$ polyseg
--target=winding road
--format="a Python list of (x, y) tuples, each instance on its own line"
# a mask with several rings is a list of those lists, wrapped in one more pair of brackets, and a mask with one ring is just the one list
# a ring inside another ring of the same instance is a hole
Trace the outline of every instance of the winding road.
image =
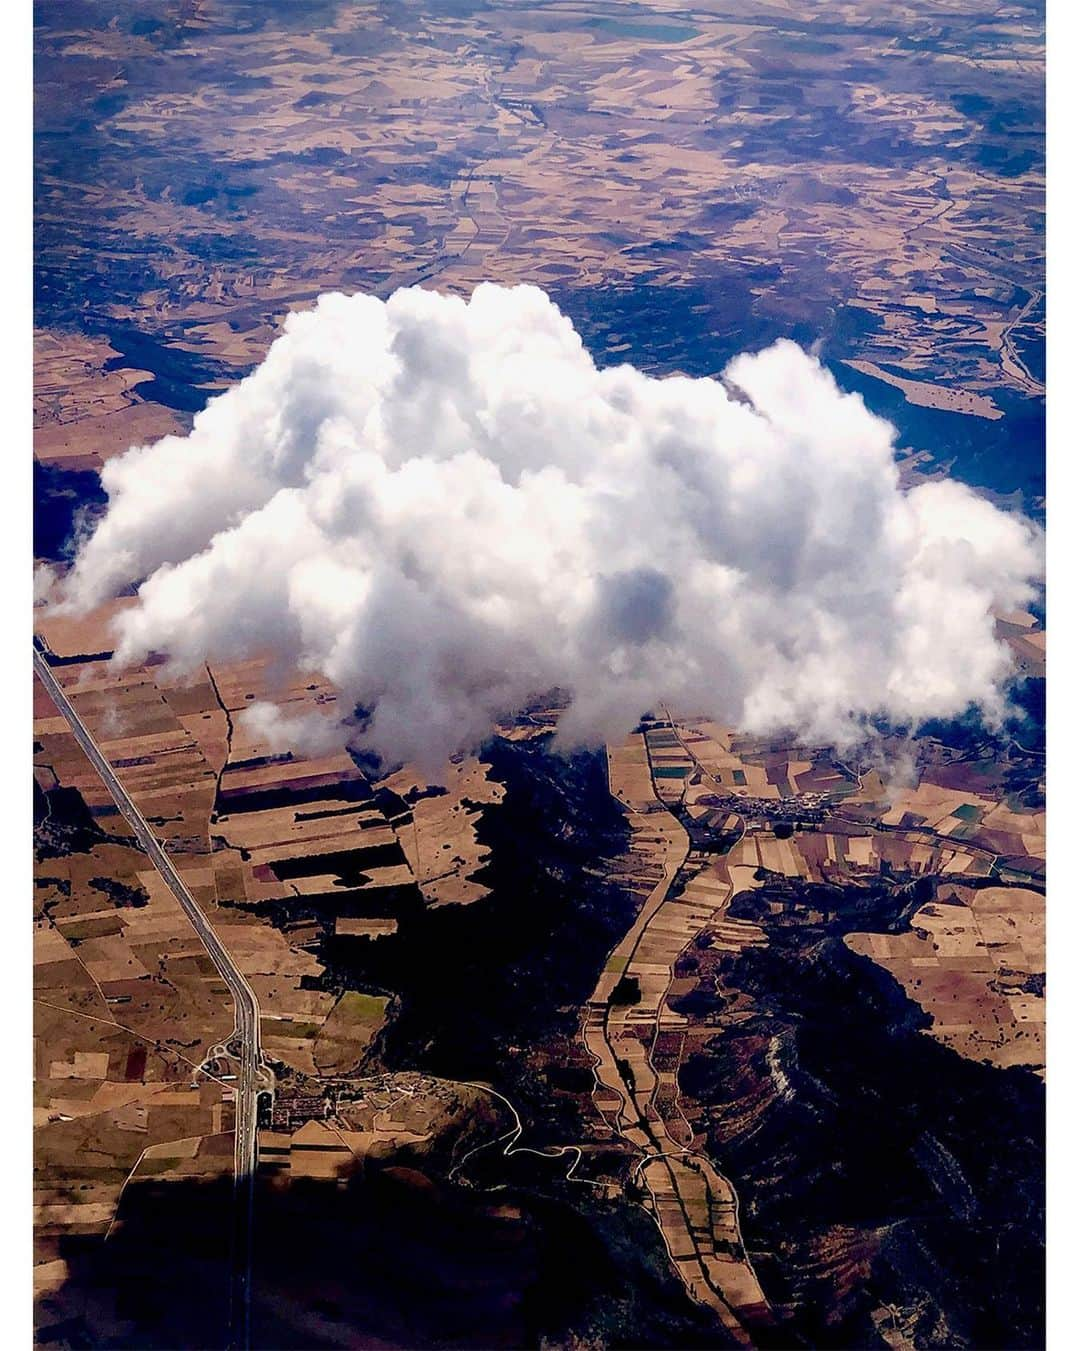
[(254, 1179), (257, 1156), (258, 1091), (273, 1086), (269, 1070), (264, 1066), (260, 1038), (260, 1010), (256, 996), (110, 764), (52, 672), (35, 637), (33, 652), (35, 673), (98, 774), (150, 860), (186, 914), (233, 999), (235, 1010), (235, 1027), (226, 1047), (240, 1065), (235, 1083), (234, 1180), (235, 1186), (235, 1235), (231, 1306), (232, 1342), (244, 1348), (250, 1343), (250, 1285)]
[[(608, 788), (626, 810), (633, 837), (649, 856), (654, 883), (629, 930), (611, 953), (583, 1013), (580, 1035), (594, 1063), (594, 1103), (612, 1131), (641, 1153), (631, 1175), (647, 1196), (646, 1208), (658, 1226), (672, 1264), (692, 1297), (713, 1311), (737, 1345), (753, 1345), (751, 1328), (771, 1321), (771, 1312), (741, 1239), (737, 1195), (731, 1183), (695, 1145), (694, 1134), (677, 1105), (677, 1085), (671, 1071), (658, 1071), (654, 1055), (661, 1034), (680, 1030), (686, 1020), (666, 1007), (676, 960), (700, 928), (723, 914), (733, 891), (732, 883), (695, 894), (692, 884), (673, 895), (674, 884), (689, 860), (692, 845), (685, 828), (657, 796), (646, 740), (637, 733), (621, 748), (608, 748)], [(658, 1108), (657, 1097), (666, 1079), (684, 1128), (672, 1132), (673, 1121)], [(627, 1004), (612, 1001), (619, 982), (628, 975), (638, 982), (637, 997)]]

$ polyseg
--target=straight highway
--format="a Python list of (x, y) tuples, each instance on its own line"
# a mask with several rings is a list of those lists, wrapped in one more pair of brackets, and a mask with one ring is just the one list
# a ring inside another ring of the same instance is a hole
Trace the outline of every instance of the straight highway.
[(264, 1067), (260, 1039), (260, 1011), (257, 997), (208, 920), (162, 846), (112, 768), (52, 672), (35, 637), (33, 653), (34, 672), (68, 725), (151, 861), (186, 914), (233, 999), (235, 1011), (234, 1031), (228, 1042), (230, 1050), (237, 1042), (239, 1069), (235, 1083), (234, 1175), (236, 1201), (234, 1259), (232, 1290), (232, 1328), (234, 1344), (244, 1348), (250, 1343), (250, 1280), (254, 1179), (256, 1162), (258, 1095), (260, 1088), (269, 1086), (269, 1071)]

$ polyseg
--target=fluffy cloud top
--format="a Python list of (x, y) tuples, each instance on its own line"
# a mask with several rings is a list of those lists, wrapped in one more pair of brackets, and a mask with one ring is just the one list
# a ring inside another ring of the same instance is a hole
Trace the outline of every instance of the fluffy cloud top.
[(629, 365), (597, 370), (572, 325), (539, 288), (480, 285), (468, 302), (415, 288), (380, 299), (326, 294), (312, 311), (293, 315), (259, 368), (197, 415), (191, 434), (132, 449), (102, 470), (110, 504), (66, 582), (66, 603), (82, 609), (139, 580), (139, 601), (118, 619), (117, 661), (166, 650), (179, 667), (273, 649), (287, 662), (322, 671), (371, 716), (361, 741), (386, 759), (437, 761), (484, 738), (494, 719), (556, 684), (572, 694), (562, 733), (573, 740), (619, 735), (661, 699), (712, 714), (753, 732), (792, 727), (814, 741), (849, 743), (873, 714), (898, 722), (958, 714), (973, 702), (995, 717), (1011, 663), (994, 636), (990, 608), (1023, 606), (1041, 569), (1041, 537), (1032, 525), (949, 480), (900, 489), (889, 426), (844, 392), (817, 361), (789, 341), (732, 361), (720, 380), (651, 377)]

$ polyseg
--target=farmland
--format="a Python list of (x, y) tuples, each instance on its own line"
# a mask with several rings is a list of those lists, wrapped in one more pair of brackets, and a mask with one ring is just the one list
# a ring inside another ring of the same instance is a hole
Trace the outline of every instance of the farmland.
[[(209, 396), (261, 359), (287, 312), (334, 288), (381, 292), (421, 280), (461, 293), (481, 281), (534, 282), (554, 291), (601, 360), (644, 359), (655, 369), (715, 373), (734, 352), (779, 336), (825, 338), (836, 375), (931, 446), (943, 438), (986, 486), (1012, 491), (1021, 442), (1035, 432), (1043, 380), (1041, 32), (1033, 15), (992, 16), (975, 4), (950, 5), (947, 16), (914, 3), (867, 17), (850, 4), (829, 15), (785, 0), (745, 14), (710, 7), (686, 21), (657, 2), (632, 17), (561, 5), (385, 14), (370, 6), (342, 6), (306, 31), (239, 1), (222, 10), (203, 6), (145, 30), (130, 16), (77, 28), (64, 6), (43, 14), (39, 31), (37, 457), (84, 467), (185, 424)], [(89, 111), (79, 133), (69, 130), (72, 103)]]
[[(744, 1201), (742, 1235), (780, 1323), (803, 1316), (784, 1304), (785, 1283), (796, 1269), (818, 1283), (816, 1298), (838, 1318), (865, 1319), (867, 1330), (893, 1327), (872, 1243), (851, 1229), (848, 1256), (807, 1223), (778, 1218), (779, 1196), (801, 1192), (797, 1172), (778, 1188), (760, 1132), (769, 1138), (788, 1098), (816, 1117), (820, 1080), (806, 1080), (812, 1051), (835, 1094), (849, 1092), (838, 1075), (844, 1051), (830, 1059), (810, 1033), (783, 1032), (791, 981), (808, 981), (812, 989), (836, 980), (853, 953), (861, 963), (844, 980), (865, 990), (863, 1009), (881, 1009), (883, 1036), (928, 1038), (986, 1075), (996, 1068), (1024, 1067), (1004, 1091), (1009, 1121), (1028, 1119), (1026, 1149), (1037, 1148), (1039, 1111), (1032, 1081), (1043, 1073), (1045, 1012), (1041, 882), (1045, 852), (1045, 818), (1039, 810), (1012, 810), (998, 797), (923, 781), (911, 788), (886, 790), (877, 771), (860, 772), (814, 749), (752, 742), (700, 720), (657, 719), (643, 733), (650, 758), (684, 769), (678, 791), (666, 777), (654, 780), (699, 847), (708, 844), (703, 827), (720, 833), (722, 860), (691, 852), (684, 867), (684, 905), (702, 898), (696, 935), (684, 929), (661, 957), (672, 964), (658, 986), (642, 964), (631, 1007), (609, 1014), (615, 1026), (639, 1023), (648, 1031), (636, 1053), (622, 1052), (636, 1082), (648, 1084), (662, 1064), (670, 1087), (651, 1098), (662, 1119), (681, 1117), (679, 1143), (731, 1164), (725, 1171)], [(860, 1243), (865, 1287), (857, 1306), (845, 1305), (827, 1264), (851, 1260)], [(804, 1153), (831, 1157), (832, 1144), (810, 1132)], [(1029, 1248), (1018, 1279), (1038, 1282), (1038, 1256)], [(834, 1222), (844, 1224), (846, 1202), (838, 1196), (821, 1203)], [(1037, 1174), (1018, 1182), (1027, 1205), (1038, 1197)], [(905, 1335), (910, 1335), (929, 1311), (909, 1305)], [(727, 873), (733, 880), (733, 899), (708, 886)], [(921, 1052), (910, 1042), (909, 1069), (942, 1053)], [(773, 1252), (780, 1241), (788, 1275), (778, 1280)], [(711, 1078), (714, 1064), (731, 1076), (723, 1088)], [(740, 817), (742, 833), (732, 840), (730, 814)], [(802, 1017), (829, 1019), (822, 1004)], [(768, 1228), (776, 1214), (787, 1238)], [(926, 752), (931, 761), (940, 757), (940, 742)], [(971, 1093), (994, 1092), (988, 1081)]]
[[(389, 1179), (402, 1159), (412, 1168), (432, 1142), (439, 1142), (424, 1174), (446, 1174), (454, 1155), (486, 1141), (496, 1125), (490, 1101), (476, 1090), (382, 1070), (382, 1038), (399, 1014), (393, 987), (348, 988), (341, 974), (396, 936), (398, 919), (407, 919), (412, 944), (419, 913), (448, 918), (489, 902), (490, 879), (472, 881), (491, 853), (477, 832), (486, 807), (499, 807), (504, 791), (487, 764), (467, 757), (431, 786), (405, 768), (384, 782), (363, 773), (346, 753), (282, 753), (259, 741), (242, 715), (249, 703), (272, 694), (288, 712), (332, 707), (333, 690), (311, 677), (276, 678), (262, 661), (209, 669), (181, 683), (154, 664), (119, 676), (108, 664), (108, 612), (77, 624), (48, 620), (41, 625), (52, 668), (101, 743), (257, 995), (263, 1014), (262, 1041), (279, 1080), (276, 1102), (260, 1133), (260, 1214), (270, 1230), (291, 1207), (290, 1182), (332, 1182), (364, 1163)], [(74, 1321), (97, 1337), (123, 1326), (112, 1305), (86, 1300), (87, 1280), (99, 1285), (134, 1243), (197, 1243), (198, 1214), (213, 1215), (217, 1193), (198, 1189), (230, 1171), (232, 1091), (217, 1059), (198, 1069), (231, 1028), (229, 996), (167, 889), (138, 850), (58, 713), (38, 689), (35, 728), (40, 815), (39, 1056), (43, 1086), (38, 1225), (40, 1335), (47, 1341)], [(225, 1317), (215, 1302), (200, 1315), (198, 1338), (212, 1343)], [(122, 1030), (145, 1039), (149, 1054), (113, 1052)], [(444, 834), (452, 848), (441, 878), (428, 863)], [(137, 1239), (142, 1235), (175, 1214), (176, 1235)], [(53, 1196), (58, 1176), (86, 1210)], [(414, 827), (410, 811), (429, 803), (439, 810)], [(277, 1259), (264, 1248), (257, 1280)], [(105, 1279), (129, 1288), (128, 1268)], [(175, 1258), (184, 1271), (193, 1259), (185, 1248)], [(486, 1206), (474, 1220), (484, 1230)]]
[[(283, 665), (265, 645), (180, 675), (161, 653), (125, 670), (109, 660), (127, 593), (78, 619), (38, 605), (34, 626), (51, 668), (257, 997), (277, 1091), (260, 1106), (254, 1283), (256, 1343), (411, 1345), (1040, 1345), (1045, 964), (1044, 684), (1047, 636), (1042, 604), (995, 616), (1018, 675), (1015, 716), (995, 731), (969, 718), (877, 735), (851, 752), (750, 735), (684, 708), (652, 707), (632, 734), (563, 755), (549, 745), (571, 691), (545, 691), (501, 721), (484, 747), (438, 768), (379, 764), (318, 730), (352, 711), (325, 676)], [(652, 375), (718, 375), (733, 356), (785, 336), (814, 349), (842, 385), (895, 424), (903, 485), (951, 474), (1012, 509), (1043, 510), (1043, 27), (1037, 7), (757, 3), (341, 5), (180, 0), (154, 7), (59, 0), (36, 10), (35, 556), (64, 575), (77, 540), (106, 500), (98, 471), (129, 448), (187, 432), (206, 403), (261, 362), (289, 316), (331, 289), (379, 294), (416, 283), (463, 295), (481, 281), (543, 285), (573, 322), (598, 366), (628, 361)], [(34, 1054), (36, 1338), (41, 1345), (221, 1345), (226, 1337), (234, 1109), (228, 1057), (206, 1058), (232, 1031), (231, 998), (195, 933), (41, 685), (34, 684)]]
[[(741, 1038), (757, 998), (738, 986), (743, 963), (768, 961), (780, 934), (836, 934), (847, 954), (895, 981), (918, 1016), (917, 1033), (975, 1066), (1042, 1075), (1044, 1011), (1042, 901), (1045, 819), (1041, 808), (1023, 805), (1017, 774), (1042, 775), (1037, 756), (1019, 747), (1013, 771), (984, 773), (987, 748), (943, 732), (913, 743), (921, 775), (903, 786), (889, 780), (887, 764), (842, 761), (827, 749), (751, 739), (717, 723), (660, 709), (627, 742), (607, 747), (607, 791), (629, 829), (626, 850), (608, 863), (606, 882), (626, 894), (633, 918), (609, 946), (591, 997), (582, 992), (581, 1053), (596, 1068), (593, 1091), (576, 1097), (582, 1178), (614, 1199), (639, 1192), (685, 1289), (740, 1340), (789, 1319), (771, 1251), (733, 1173), (699, 1083), (726, 1030)], [(417, 957), (418, 915), (447, 918), (506, 901), (489, 826), (508, 803), (501, 757), (461, 758), (433, 786), (406, 765), (381, 780), (344, 750), (277, 750), (245, 711), (268, 699), (290, 718), (333, 713), (337, 693), (320, 677), (282, 672), (264, 658), (205, 668), (182, 681), (160, 663), (119, 673), (108, 661), (110, 606), (82, 621), (46, 617), (40, 627), (55, 672), (171, 855), (261, 1001), (263, 1045), (279, 1073), (278, 1102), (260, 1134), (264, 1175), (333, 1180), (366, 1156), (390, 1166), (428, 1140), (405, 1061), (381, 1081), (429, 1015), (398, 962), (377, 957), (384, 943)], [(42, 1313), (62, 1322), (68, 1266), (59, 1254), (71, 1237), (114, 1234), (121, 1190), (214, 1178), (229, 1169), (230, 1089), (197, 1066), (230, 1029), (228, 994), (175, 902), (142, 854), (46, 694), (35, 692), (35, 775), (39, 800), (36, 953), (41, 1188), (37, 1213)], [(490, 1108), (470, 1089), (441, 1129), (451, 1156), (496, 1129)], [(504, 745), (535, 757), (559, 711), (505, 725)], [(1038, 622), (1013, 615), (1008, 629), (1038, 635)], [(375, 1116), (356, 1112), (374, 1092)], [(548, 1135), (551, 1158), (568, 1142)], [(512, 1056), (499, 1073), (520, 1075)]]
[[(886, 788), (876, 768), (858, 774), (819, 750), (753, 744), (704, 722), (645, 733), (651, 751), (664, 763), (680, 762), (686, 771), (679, 793), (663, 780), (658, 787), (694, 827), (703, 822), (722, 831), (732, 808), (747, 822), (742, 836), (725, 854), (726, 865), (757, 879), (841, 886), (882, 877), (932, 879), (933, 900), (910, 916), (910, 934), (850, 934), (850, 948), (884, 964), (903, 982), (909, 996), (933, 1014), (931, 1033), (975, 1059), (989, 1057), (994, 1063), (1042, 1066), (1044, 950), (1042, 884), (1045, 868), (1045, 812), (1036, 809), (1012, 810), (1000, 796), (934, 782), (934, 778), (964, 782), (932, 763), (917, 786)], [(1029, 772), (1039, 775), (1042, 768), (1029, 760)], [(1013, 884), (1008, 887), (986, 885), (999, 880)]]
[[(232, 1170), (232, 1093), (226, 1083), (198, 1071), (209, 1045), (232, 1027), (229, 997), (182, 910), (140, 849), (100, 828), (70, 783), (91, 776), (76, 746), (65, 746), (58, 732), (38, 754), (34, 886), (34, 1157), (35, 1295), (43, 1329), (81, 1315), (81, 1299), (68, 1288), (73, 1263), (87, 1244), (109, 1240), (123, 1193), (143, 1176), (220, 1176)], [(41, 730), (55, 720), (39, 705)]]
[[(108, 663), (112, 606), (84, 620), (46, 619), (39, 628), (53, 671), (258, 996), (263, 1014), (263, 1046), (286, 1073), (339, 1075), (356, 1069), (371, 1052), (385, 1021), (389, 994), (348, 990), (327, 982), (315, 951), (343, 920), (349, 941), (372, 943), (393, 930), (395, 906), (404, 898), (437, 905), (450, 885), (459, 905), (487, 892), (468, 877), (483, 864), (472, 826), (492, 787), (475, 760), (451, 767), (452, 786), (431, 794), (449, 824), (433, 841), (432, 817), (414, 828), (407, 800), (422, 797), (427, 785), (396, 778), (403, 796), (368, 782), (347, 755), (282, 756), (246, 734), (241, 713), (267, 689), (266, 662), (252, 662), (174, 680), (160, 664), (119, 672)], [(122, 1196), (148, 1183), (190, 1182), (229, 1174), (232, 1154), (232, 1088), (206, 1056), (233, 1028), (230, 995), (171, 892), (131, 836), (132, 832), (42, 687), (35, 685), (35, 1070), (37, 1291), (43, 1330), (78, 1313), (78, 1297), (66, 1293), (71, 1242), (112, 1239)], [(323, 683), (301, 680), (274, 690), (283, 704), (323, 709), (334, 697)], [(429, 898), (423, 900), (401, 843), (432, 852), (421, 873)], [(445, 833), (459, 851), (437, 870), (436, 851)]]
[[(431, 1134), (412, 1120), (415, 1068), (432, 1069), (445, 1085), (486, 1073), (525, 1102), (537, 1125), (522, 1153), (580, 1161), (573, 1176), (548, 1163), (528, 1185), (575, 1195), (591, 1187), (617, 1206), (639, 1196), (685, 1294), (742, 1342), (792, 1324), (784, 1283), (793, 1269), (816, 1270), (810, 1234), (782, 1253), (754, 1172), (740, 1154), (742, 1134), (771, 1110), (768, 1086), (793, 1082), (780, 1043), (749, 1032), (778, 995), (757, 971), (789, 957), (794, 934), (816, 972), (816, 936), (828, 937), (831, 963), (855, 962), (871, 1008), (880, 988), (902, 990), (905, 1032), (984, 1073), (1043, 1075), (1045, 815), (1038, 801), (1043, 769), (1029, 730), (1006, 744), (954, 727), (891, 742), (864, 764), (825, 748), (753, 739), (709, 720), (656, 709), (627, 742), (607, 747), (605, 792), (627, 840), (598, 860), (598, 824), (587, 824), (580, 863), (602, 879), (597, 897), (624, 898), (593, 930), (574, 970), (542, 926), (499, 987), (507, 906), (525, 906), (531, 924), (544, 919), (508, 867), (526, 836), (541, 860), (542, 819), (553, 850), (586, 787), (572, 776), (542, 808), (536, 793), (562, 700), (553, 698), (504, 728), (482, 757), (459, 757), (433, 784), (408, 765), (384, 776), (344, 749), (282, 749), (247, 710), (267, 702), (301, 723), (335, 714), (338, 694), (321, 676), (283, 671), (268, 656), (210, 666), (181, 679), (159, 660), (122, 672), (109, 662), (111, 620), (124, 598), (79, 621), (49, 613), (38, 624), (53, 669), (260, 999), (263, 1043), (278, 1076), (277, 1102), (263, 1123), (260, 1188), (272, 1215), (294, 1203), (279, 1188), (351, 1176), (359, 1158), (393, 1170)], [(232, 1089), (198, 1066), (231, 1028), (228, 991), (43, 690), (36, 690), (39, 1193), (37, 1219), (41, 1326), (61, 1326), (79, 1298), (71, 1241), (101, 1255), (139, 1225), (148, 1188), (168, 1206), (230, 1168)], [(466, 1089), (467, 1107), (453, 1106), (424, 1176), (447, 1174), (453, 1157), (498, 1137), (491, 1104)], [(465, 1171), (465, 1186), (487, 1188), (525, 1165), (487, 1150)], [(576, 993), (579, 1043), (564, 1012), (537, 1019), (537, 1001)], [(1018, 613), (999, 620), (1003, 639), (1039, 639), (1039, 620)], [(717, 1058), (735, 1057), (730, 1105), (710, 1077)], [(381, 1112), (398, 1103), (407, 1116), (357, 1117), (352, 1106), (373, 1091)], [(574, 1083), (546, 1104), (537, 1065)], [(858, 1312), (873, 1321), (892, 1299), (887, 1281), (875, 1306)], [(534, 895), (556, 911), (552, 873)], [(1016, 1113), (1032, 1115), (1027, 1088), (1016, 1087)], [(822, 1308), (837, 1296), (820, 1272)], [(915, 764), (898, 778), (889, 756)], [(577, 984), (592, 963), (594, 989)]]

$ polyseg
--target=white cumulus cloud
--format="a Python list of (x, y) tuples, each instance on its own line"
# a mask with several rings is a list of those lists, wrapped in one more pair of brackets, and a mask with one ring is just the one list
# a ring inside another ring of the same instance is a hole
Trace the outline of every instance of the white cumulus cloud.
[(873, 715), (899, 723), (961, 713), (972, 702), (998, 717), (1011, 657), (995, 637), (991, 610), (1024, 606), (1042, 566), (1040, 531), (951, 480), (900, 489), (891, 427), (838, 387), (819, 361), (788, 341), (730, 362), (723, 379), (653, 378), (628, 364), (598, 370), (569, 321), (539, 288), (480, 285), (467, 301), (412, 287), (388, 298), (326, 294), (311, 311), (292, 315), (260, 367), (196, 416), (193, 430), (108, 460), (102, 474), (109, 507), (79, 551), (61, 603), (83, 609), (138, 581), (138, 602), (117, 618), (116, 661), (131, 662), (164, 650), (178, 668), (270, 650), (287, 663), (321, 671), (370, 716), (358, 740), (386, 759), (434, 762), (484, 739), (493, 720), (557, 684), (573, 696), (561, 730), (570, 741), (619, 735), (662, 699), (757, 732), (793, 729), (812, 741), (851, 743)]

